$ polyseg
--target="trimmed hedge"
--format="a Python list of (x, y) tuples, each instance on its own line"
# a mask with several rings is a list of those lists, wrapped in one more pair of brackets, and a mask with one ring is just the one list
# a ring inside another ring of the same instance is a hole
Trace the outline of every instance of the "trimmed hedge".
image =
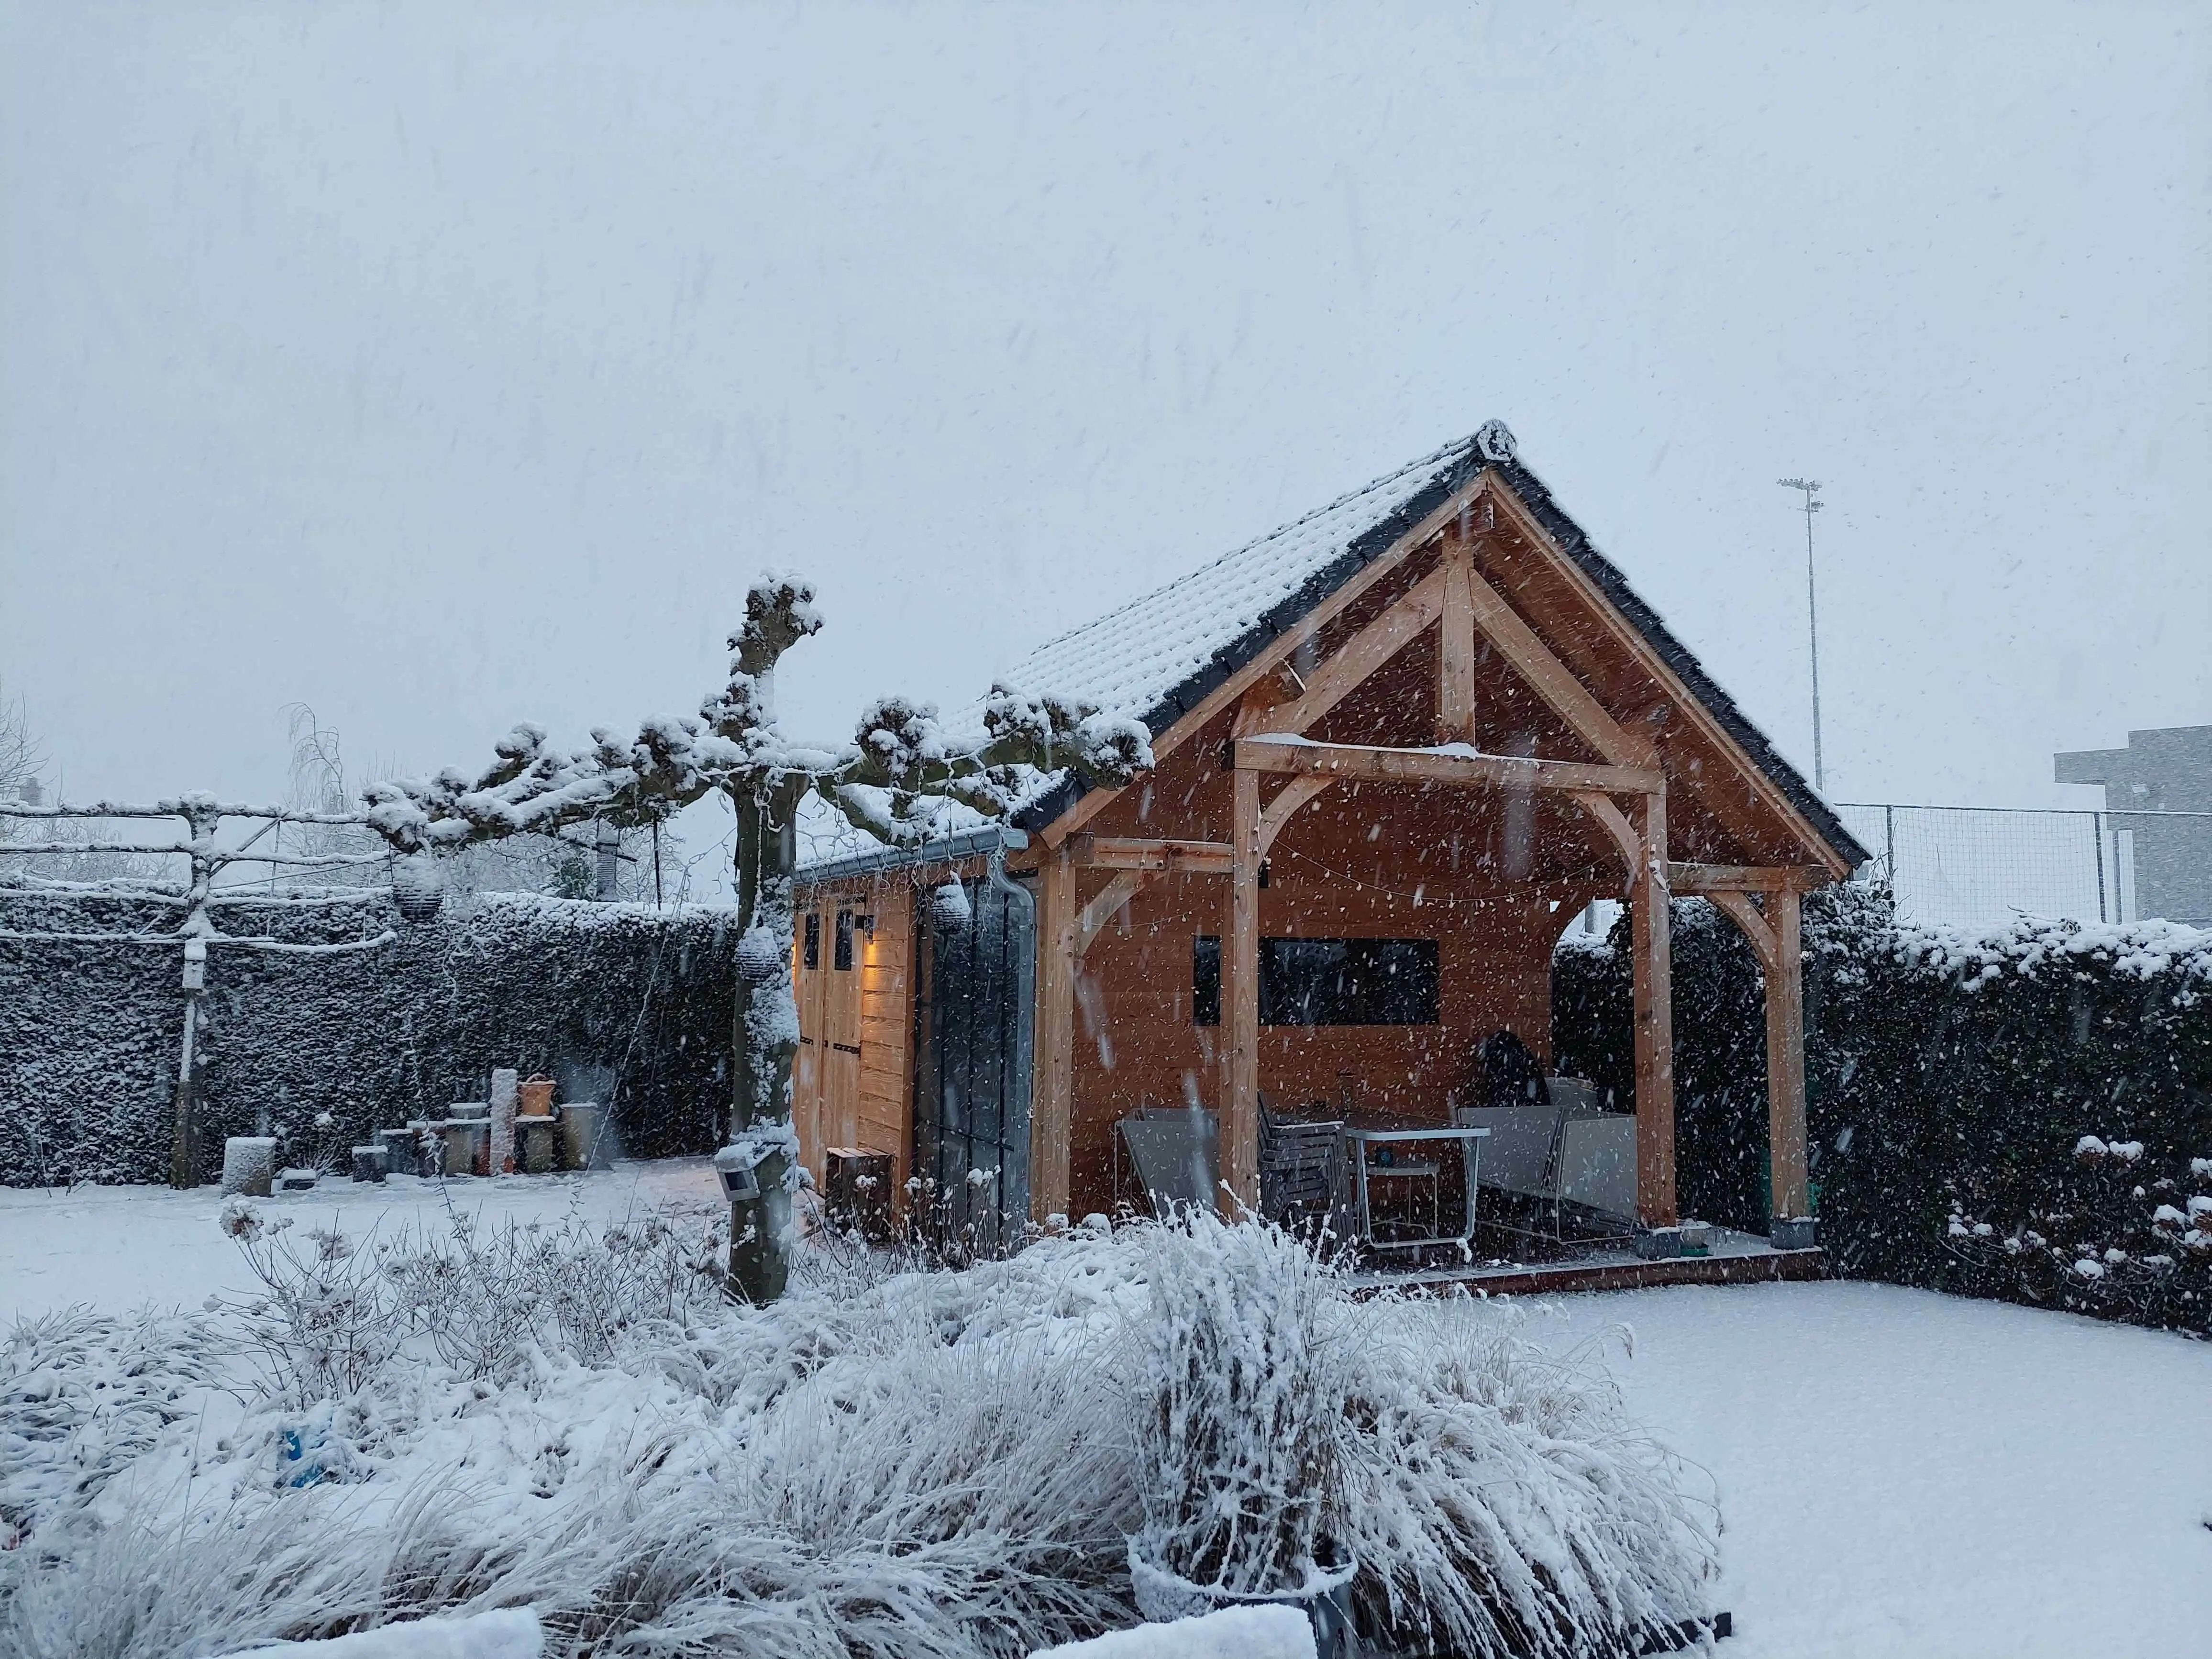
[[(334, 1159), (378, 1127), (440, 1113), (451, 1101), (483, 1098), (495, 1065), (556, 1076), (564, 1097), (609, 1099), (623, 1150), (638, 1157), (709, 1152), (728, 1109), (733, 948), (730, 912), (582, 902), (526, 896), (489, 896), (419, 927), (400, 921), (385, 893), (319, 908), (233, 907), (220, 913), (228, 930), (305, 943), (358, 939), (392, 927), (398, 939), (380, 949), (331, 957), (217, 948), (210, 951), (201, 1027), (204, 1174), (218, 1173), (224, 1136), (253, 1133), (261, 1113), (285, 1132), (284, 1159), (301, 1164)], [(0, 949), (0, 1184), (166, 1180), (183, 1008), (176, 947), (6, 939)], [(132, 897), (59, 898), (0, 889), (0, 927), (14, 933), (168, 931), (179, 913), (173, 906)]]
[[(2112, 927), (2026, 921), (1994, 931), (1933, 927), (1896, 921), (1879, 891), (1847, 885), (1808, 896), (1805, 915), (1809, 1146), (1823, 1240), (1832, 1269), (1850, 1276), (2033, 1303), (2202, 1333), (2212, 1330), (2212, 933), (2157, 921)], [(1730, 922), (1705, 902), (1674, 905), (1674, 985), (1679, 1187), (1684, 1212), (1763, 1232), (1767, 1137), (1762, 991), (1754, 959)], [(1607, 949), (1564, 949), (1554, 964), (1554, 1039), (1559, 1070), (1591, 1076), (1626, 1101), (1633, 1092), (1626, 919)], [(2084, 1138), (2132, 1154), (2076, 1157)]]

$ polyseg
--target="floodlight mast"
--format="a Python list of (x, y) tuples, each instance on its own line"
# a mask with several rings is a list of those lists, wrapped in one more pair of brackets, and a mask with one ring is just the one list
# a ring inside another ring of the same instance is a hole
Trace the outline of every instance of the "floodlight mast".
[(1818, 661), (1817, 607), (1814, 559), (1813, 517), (1825, 504), (1816, 499), (1816, 493), (1822, 486), (1819, 481), (1799, 478), (1787, 478), (1778, 481), (1780, 486), (1802, 491), (1805, 500), (1802, 510), (1806, 515), (1808, 595), (1815, 791), (1825, 792), (1820, 701)]

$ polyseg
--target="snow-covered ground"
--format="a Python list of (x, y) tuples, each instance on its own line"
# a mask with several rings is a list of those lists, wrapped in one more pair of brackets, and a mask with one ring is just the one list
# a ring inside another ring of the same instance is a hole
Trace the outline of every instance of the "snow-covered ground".
[[(1810, 1656), (2112, 1656), (2189, 1647), (2212, 1620), (2212, 1346), (2060, 1316), (1866, 1284), (1705, 1287), (1565, 1297), (1522, 1304), (1530, 1340), (1607, 1367), (1651, 1431), (1711, 1475), (1725, 1527), (1720, 1604), (1735, 1611), (1739, 1635), (1722, 1650), (1744, 1659)], [(144, 1303), (186, 1306), (250, 1285), (236, 1247), (216, 1229), (219, 1195), (144, 1188), (0, 1193), (0, 1320), (83, 1302), (118, 1312)], [(594, 1176), (355, 1188), (343, 1182), (264, 1204), (310, 1225), (336, 1214), (349, 1233), (434, 1218), (447, 1202), (487, 1218), (608, 1219), (668, 1204), (712, 1204), (714, 1177), (703, 1162), (629, 1165)]]
[(1720, 1605), (1735, 1610), (1741, 1639), (1723, 1646), (1730, 1659), (2117, 1656), (2159, 1652), (2212, 1629), (2212, 1344), (2019, 1307), (1863, 1283), (1678, 1288), (1553, 1298), (1523, 1335), (1568, 1347), (1626, 1326), (1635, 1336), (1632, 1357), (1614, 1342), (1607, 1359), (1633, 1414), (1717, 1481), (1724, 1529)]
[[(149, 1303), (156, 1308), (197, 1307), (211, 1293), (245, 1294), (255, 1284), (236, 1245), (215, 1225), (223, 1200), (213, 1186), (183, 1194), (162, 1187), (86, 1187), (64, 1190), (0, 1188), (0, 1324), (80, 1304), (117, 1313)], [(598, 1224), (669, 1206), (706, 1206), (718, 1202), (719, 1182), (708, 1159), (618, 1163), (611, 1172), (442, 1182), (395, 1176), (381, 1186), (325, 1178), (313, 1191), (256, 1200), (271, 1215), (294, 1215), (302, 1229), (331, 1221), (358, 1239), (380, 1223), (386, 1230), (434, 1219), (447, 1207), (494, 1224), (539, 1218), (556, 1224), (573, 1212)]]

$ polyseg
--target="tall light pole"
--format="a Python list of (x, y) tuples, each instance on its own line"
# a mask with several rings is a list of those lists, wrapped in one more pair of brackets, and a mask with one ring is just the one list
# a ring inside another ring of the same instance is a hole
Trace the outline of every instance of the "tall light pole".
[(1778, 480), (1780, 486), (1798, 490), (1803, 493), (1807, 533), (1807, 568), (1815, 789), (1824, 793), (1825, 789), (1818, 656), (1817, 609), (1814, 559), (1813, 515), (1825, 505), (1814, 497), (1821, 486), (1820, 482), (1797, 478)]

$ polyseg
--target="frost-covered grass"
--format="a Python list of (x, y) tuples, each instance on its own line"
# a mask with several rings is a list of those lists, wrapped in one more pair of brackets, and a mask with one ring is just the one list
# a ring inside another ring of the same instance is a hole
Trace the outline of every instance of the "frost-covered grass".
[(132, 1318), (71, 1311), (18, 1324), (0, 1400), (0, 1505), (15, 1536), (0, 1580), (0, 1649), (29, 1656), (180, 1658), (444, 1612), (534, 1606), (555, 1653), (1011, 1656), (1133, 1622), (1132, 1535), (1191, 1574), (1226, 1565), (1222, 1587), (1263, 1594), (1357, 1560), (1355, 1592), (1372, 1613), (1462, 1653), (1623, 1651), (1642, 1626), (1708, 1611), (1713, 1518), (1680, 1493), (1680, 1469), (1626, 1419), (1604, 1377), (1552, 1363), (1522, 1344), (1511, 1316), (1466, 1304), (1356, 1303), (1344, 1281), (1276, 1235), (1213, 1223), (1077, 1235), (960, 1273), (857, 1272), (849, 1261), (766, 1310), (728, 1307), (698, 1268), (713, 1253), (687, 1220), (383, 1230), (282, 1228), (277, 1206), (231, 1216), (260, 1288), (191, 1314)]

